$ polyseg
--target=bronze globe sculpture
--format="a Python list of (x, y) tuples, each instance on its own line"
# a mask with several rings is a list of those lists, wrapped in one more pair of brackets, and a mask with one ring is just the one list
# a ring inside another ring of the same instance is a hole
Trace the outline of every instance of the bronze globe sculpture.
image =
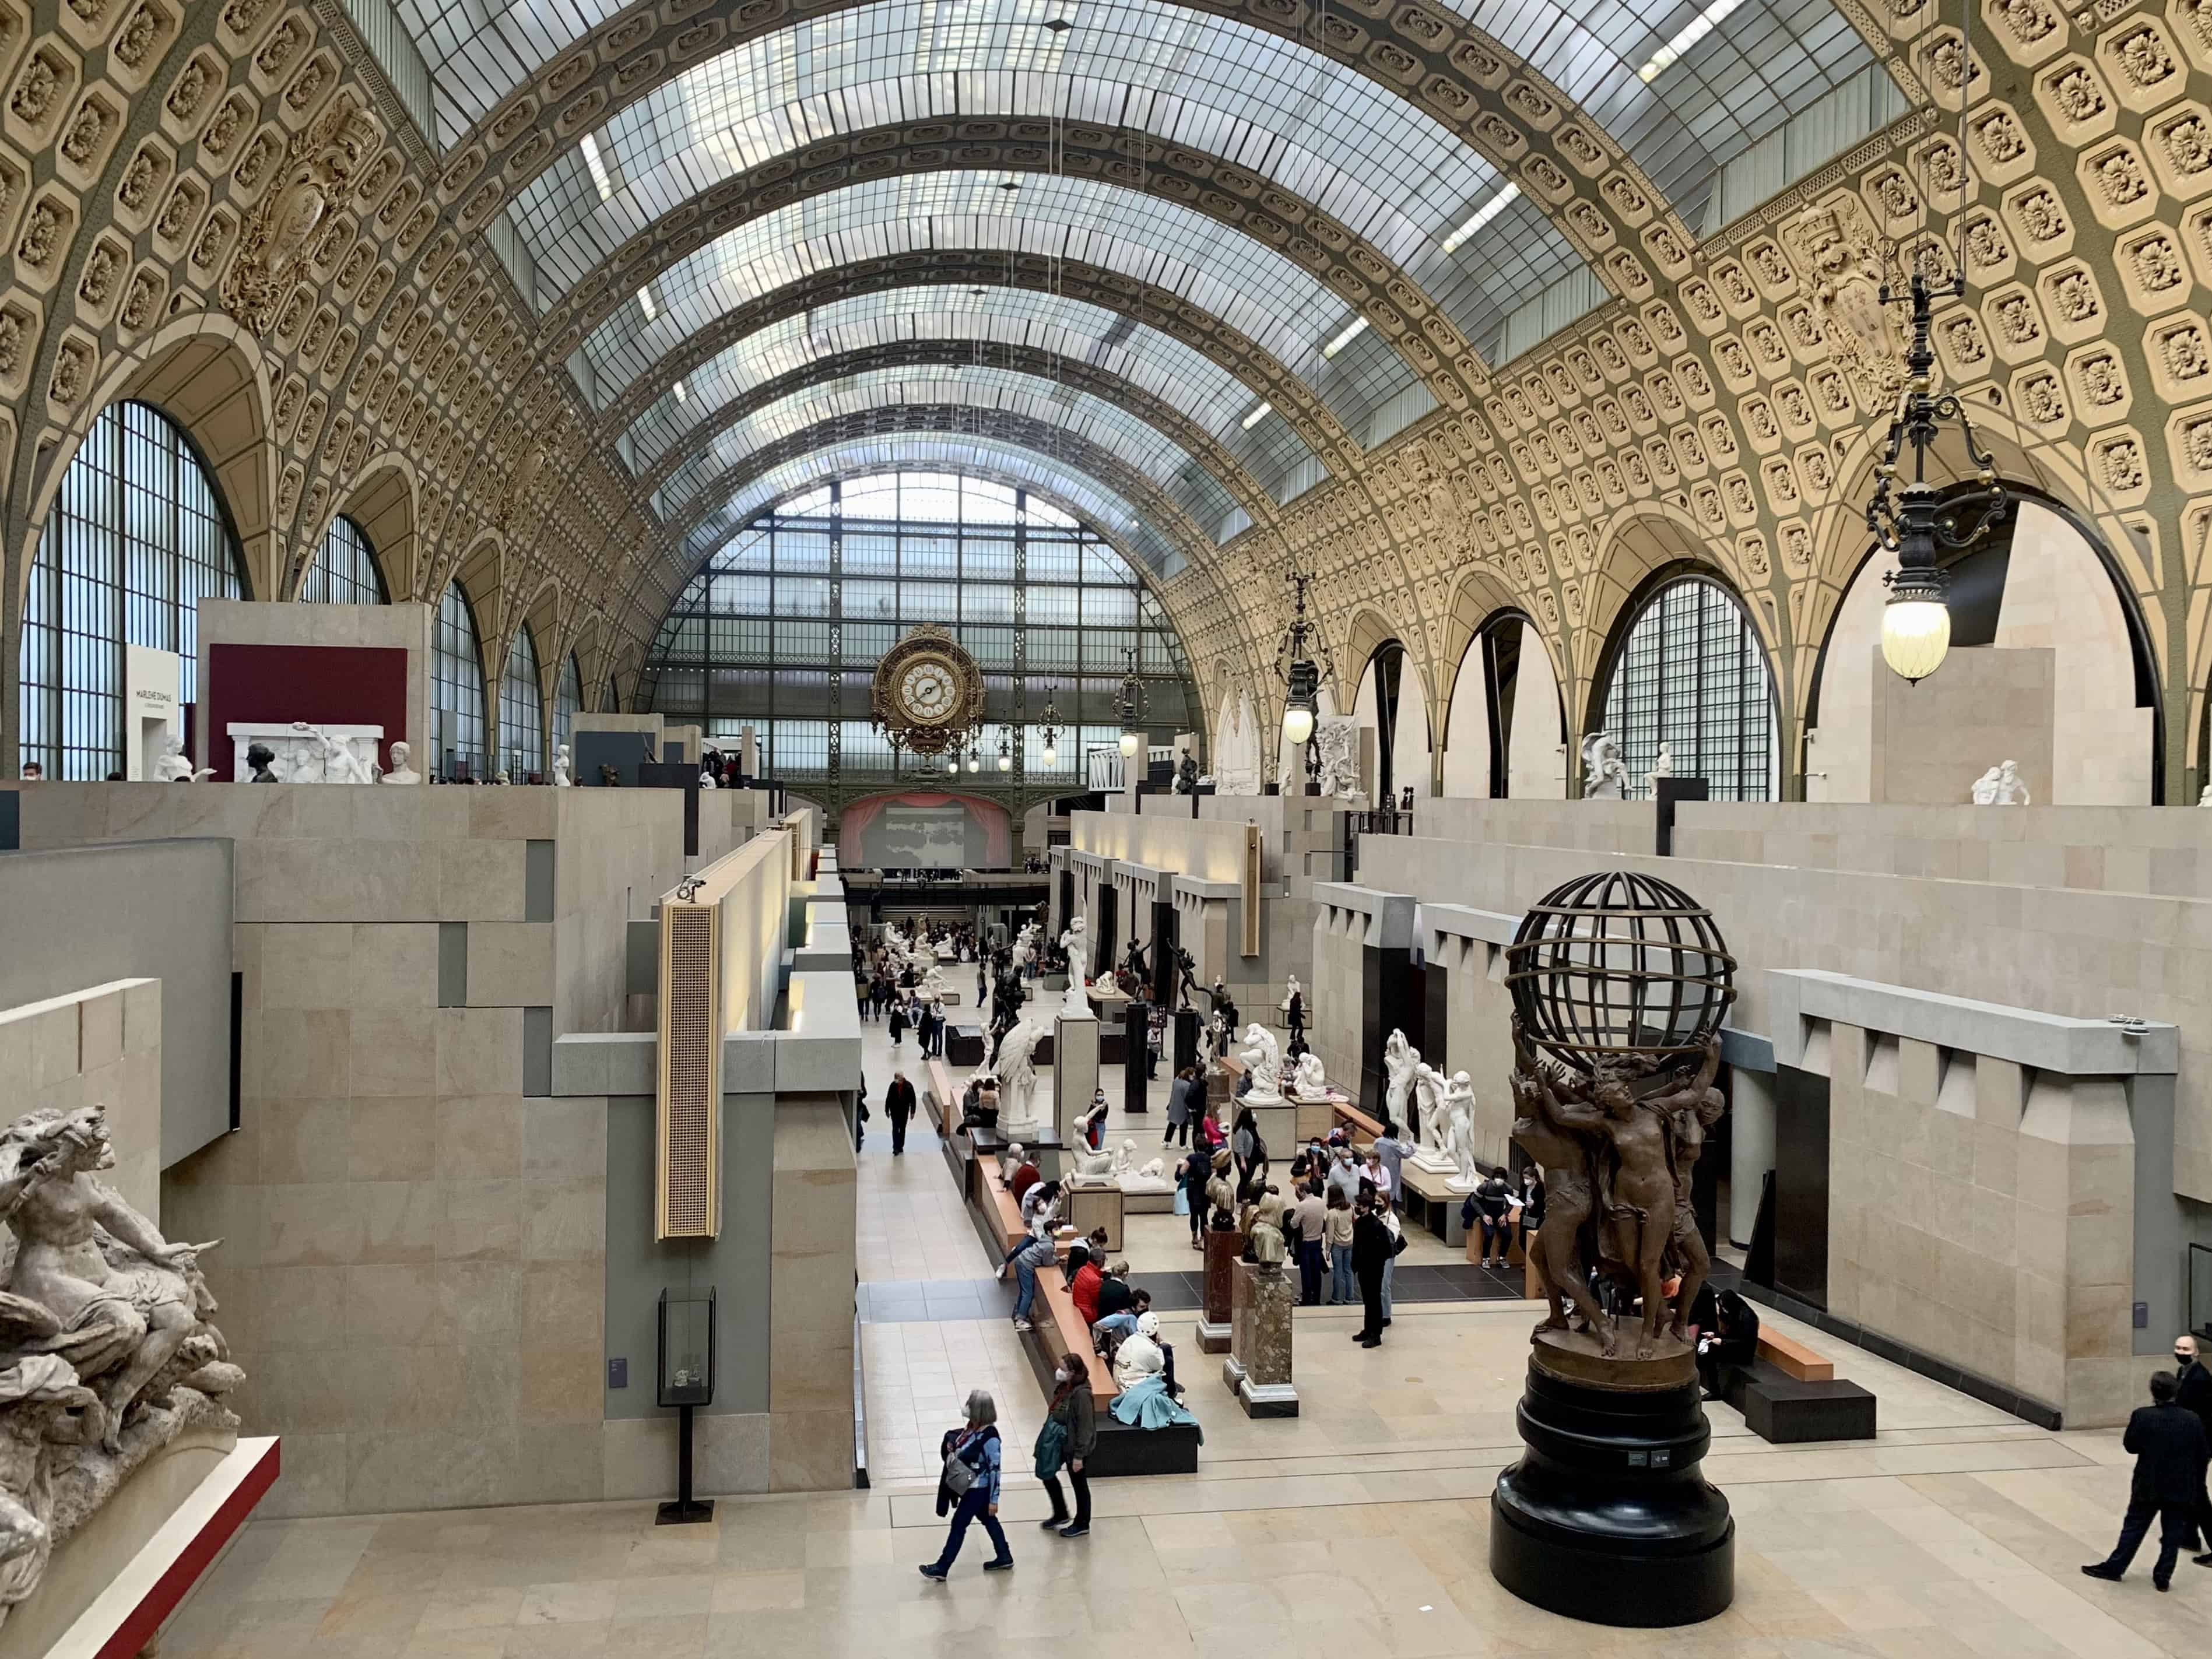
[(1548, 892), (1525, 915), (1506, 954), (1513, 1013), (1515, 1141), (1545, 1172), (1546, 1220), (1528, 1249), (1549, 1301), (1549, 1316), (1536, 1328), (1517, 1425), (1528, 1451), (1498, 1478), (1492, 1499), (1491, 1568), (1498, 1582), (1522, 1599), (1568, 1616), (1614, 1626), (1674, 1626), (1711, 1618), (1732, 1601), (1734, 1524), (1726, 1500), (1699, 1468), (1711, 1439), (1697, 1374), (1692, 1310), (1710, 1262), (1692, 1207), (1692, 1179), (1706, 1134), (1725, 1110), (1718, 1079), (1721, 1024), (1734, 998), (1734, 964), (1710, 912), (1672, 883), (1629, 870), (1579, 877)]

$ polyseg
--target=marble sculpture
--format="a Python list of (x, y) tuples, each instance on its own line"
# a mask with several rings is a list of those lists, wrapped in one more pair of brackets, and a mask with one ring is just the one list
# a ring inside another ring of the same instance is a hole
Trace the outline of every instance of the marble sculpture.
[(1253, 1085), (1244, 1098), (1247, 1104), (1271, 1104), (1281, 1102), (1281, 1066), (1279, 1045), (1272, 1034), (1256, 1022), (1249, 1025), (1242, 1041), (1247, 1045), (1240, 1054)]
[(422, 781), (421, 774), (411, 768), (411, 748), (405, 741), (395, 741), (390, 746), (391, 769), (381, 775), (378, 781), (381, 784), (404, 786), (418, 785)]
[(1411, 1051), (1413, 1059), (1412, 1085), (1419, 1116), (1417, 1148), (1412, 1161), (1417, 1167), (1434, 1173), (1454, 1173), (1459, 1169), (1449, 1144), (1450, 1126), (1447, 1109), (1448, 1085), (1441, 1073), (1420, 1060), (1418, 1051)]
[(1618, 740), (1607, 732), (1597, 732), (1585, 738), (1583, 750), (1585, 769), (1583, 783), (1584, 799), (1626, 799), (1628, 775)]
[(374, 784), (374, 767), (355, 753), (351, 736), (343, 730), (328, 731), (304, 721), (292, 722), (293, 731), (306, 734), (320, 746), (321, 781), (352, 784)]
[(1025, 1018), (1011, 1028), (1000, 1042), (996, 1059), (994, 1073), (1000, 1096), (1000, 1130), (1002, 1135), (1034, 1140), (1042, 1127), (1034, 1113), (1033, 1097), (1037, 1077), (1031, 1056), (1046, 1033), (1043, 1027)]
[(1476, 1161), (1474, 1146), (1473, 1121), (1475, 1096), (1468, 1073), (1462, 1069), (1444, 1086), (1441, 1109), (1432, 1115), (1447, 1122), (1450, 1152), (1455, 1171), (1446, 1185), (1452, 1191), (1472, 1192), (1480, 1183), (1481, 1175)]
[(1986, 771), (1972, 786), (1972, 803), (1979, 805), (2024, 805), (2031, 804), (2031, 797), (2024, 781), (2020, 778), (2015, 761), (2007, 760)]
[(1407, 1098), (1413, 1065), (1418, 1062), (1418, 1054), (1410, 1049), (1401, 1029), (1393, 1028), (1386, 1041), (1383, 1061), (1386, 1078), (1385, 1113), (1390, 1121), (1402, 1126), (1409, 1121), (1406, 1113)]
[(1308, 1048), (1298, 1059), (1292, 1078), (1292, 1091), (1297, 1096), (1307, 1098), (1317, 1098), (1327, 1095), (1327, 1086), (1322, 1061), (1317, 1054)]
[(1674, 767), (1670, 742), (1662, 740), (1659, 746), (1658, 756), (1651, 770), (1646, 775), (1645, 782), (1648, 792), (1656, 799), (1659, 780), (1674, 776)]
[(0, 1243), (0, 1620), (38, 1589), (54, 1547), (78, 1532), (142, 1465), (189, 1429), (234, 1433), (239, 1421), (222, 1401), (244, 1379), (220, 1331), (207, 1320), (217, 1309), (198, 1266), (204, 1244), (173, 1243), (98, 1178), (115, 1160), (102, 1105), (67, 1112), (50, 1107), (23, 1115), (0, 1133), (0, 1212), (9, 1233)]
[(1359, 779), (1356, 746), (1358, 725), (1357, 719), (1332, 717), (1317, 720), (1314, 732), (1320, 763), (1319, 786), (1322, 795), (1348, 799), (1359, 793)]
[[(553, 764), (553, 781), (556, 787), (573, 787), (571, 749), (568, 744), (556, 745)], [(395, 762), (397, 762), (399, 745), (394, 744), (393, 749)]]
[(157, 781), (195, 783), (212, 776), (213, 768), (195, 769), (184, 756), (181, 737), (173, 734), (165, 739), (162, 754), (155, 761), (155, 775)]

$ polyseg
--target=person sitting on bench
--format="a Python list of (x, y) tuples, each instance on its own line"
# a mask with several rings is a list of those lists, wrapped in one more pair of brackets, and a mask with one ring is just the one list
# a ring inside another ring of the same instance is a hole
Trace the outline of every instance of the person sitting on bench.
[(1698, 1333), (1697, 1364), (1705, 1399), (1711, 1400), (1717, 1397), (1722, 1367), (1752, 1364), (1756, 1359), (1759, 1321), (1750, 1304), (1735, 1291), (1723, 1291), (1715, 1297), (1716, 1328)]

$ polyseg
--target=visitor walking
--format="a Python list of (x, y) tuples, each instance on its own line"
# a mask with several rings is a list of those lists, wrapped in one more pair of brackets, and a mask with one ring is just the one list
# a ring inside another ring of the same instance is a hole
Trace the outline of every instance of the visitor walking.
[(1356, 1203), (1351, 1263), (1358, 1285), (1364, 1313), (1364, 1322), (1353, 1339), (1369, 1349), (1381, 1345), (1381, 1329), (1387, 1322), (1382, 1314), (1382, 1282), (1391, 1244), (1390, 1234), (1376, 1212), (1376, 1197), (1364, 1190)]
[[(1097, 1442), (1096, 1408), (1085, 1360), (1078, 1354), (1064, 1353), (1054, 1373), (1055, 1387), (1038, 1443), (1037, 1471), (1051, 1502), (1052, 1514), (1040, 1524), (1069, 1540), (1085, 1536), (1091, 1527), (1091, 1492), (1085, 1469), (1086, 1459), (1095, 1451)], [(1064, 1467), (1076, 1500), (1072, 1517), (1063, 1498), (1058, 1474)], [(1048, 1439), (1057, 1439), (1055, 1468), (1047, 1468)]]
[(994, 1397), (980, 1389), (967, 1396), (965, 1427), (947, 1433), (940, 1445), (944, 1458), (937, 1496), (937, 1513), (941, 1516), (951, 1511), (951, 1524), (939, 1559), (918, 1569), (925, 1578), (943, 1583), (958, 1556), (969, 1526), (980, 1520), (997, 1552), (985, 1565), (986, 1571), (1011, 1569), (1014, 1562), (998, 1516), (1001, 1485), (1001, 1449)]
[(1179, 1144), (1188, 1146), (1192, 1109), (1191, 1093), (1197, 1085), (1195, 1067), (1186, 1066), (1176, 1073), (1171, 1082), (1167, 1104), (1166, 1128), (1162, 1143), (1164, 1146)]
[(890, 1122), (893, 1153), (895, 1157), (902, 1156), (908, 1119), (915, 1109), (916, 1097), (915, 1087), (902, 1070), (895, 1070), (894, 1078), (886, 1092), (885, 1109)]
[(909, 1024), (905, 1004), (902, 1001), (894, 1004), (889, 1018), (888, 1027), (894, 1051), (902, 1048), (903, 1036)]
[(2166, 1592), (2183, 1542), (2193, 1527), (2197, 1502), (2203, 1491), (2209, 1455), (2212, 1455), (2203, 1425), (2193, 1413), (2176, 1402), (2179, 1382), (2173, 1372), (2160, 1371), (2148, 1380), (2152, 1404), (2135, 1409), (2124, 1435), (2124, 1449), (2136, 1455), (2130, 1498), (2115, 1549), (2104, 1561), (2081, 1566), (2084, 1576), (2117, 1582), (2122, 1578), (2155, 1516), (2161, 1522), (2160, 1547), (2152, 1572), (2155, 1589)]
[(1203, 1251), (1202, 1231), (1206, 1205), (1205, 1188), (1210, 1176), (1211, 1158), (1205, 1146), (1193, 1147), (1180, 1165), (1180, 1177), (1188, 1220), (1192, 1247), (1194, 1251)]
[[(2185, 1333), (2176, 1338), (2173, 1347), (2178, 1382), (2177, 1404), (2192, 1412), (2205, 1427), (2209, 1443), (2212, 1443), (2212, 1372), (2202, 1361), (2202, 1346), (2195, 1334)], [(2196, 1526), (2198, 1540), (2185, 1547), (2194, 1550), (2201, 1547), (2207, 1553), (2195, 1557), (2199, 1565), (2212, 1565), (2212, 1501), (2201, 1489), (2196, 1504)]]

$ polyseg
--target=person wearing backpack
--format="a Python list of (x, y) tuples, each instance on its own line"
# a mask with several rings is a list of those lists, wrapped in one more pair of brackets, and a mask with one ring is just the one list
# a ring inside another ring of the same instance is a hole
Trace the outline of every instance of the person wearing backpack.
[[(1091, 1492), (1084, 1466), (1097, 1445), (1096, 1409), (1085, 1360), (1073, 1352), (1063, 1353), (1055, 1371), (1055, 1387), (1036, 1445), (1036, 1472), (1052, 1503), (1052, 1514), (1040, 1524), (1069, 1540), (1088, 1535), (1091, 1515)], [(1065, 1503), (1058, 1474), (1064, 1467), (1073, 1491), (1075, 1506), (1072, 1519)]]
[(996, 1549), (996, 1555), (984, 1564), (986, 1571), (1010, 1570), (1014, 1563), (998, 1515), (1001, 1481), (1001, 1450), (994, 1398), (987, 1390), (976, 1389), (967, 1397), (965, 1428), (949, 1432), (941, 1443), (944, 1460), (937, 1496), (937, 1513), (951, 1516), (947, 1538), (939, 1560), (918, 1568), (922, 1576), (935, 1582), (945, 1582), (962, 1548), (969, 1524), (980, 1521)]

